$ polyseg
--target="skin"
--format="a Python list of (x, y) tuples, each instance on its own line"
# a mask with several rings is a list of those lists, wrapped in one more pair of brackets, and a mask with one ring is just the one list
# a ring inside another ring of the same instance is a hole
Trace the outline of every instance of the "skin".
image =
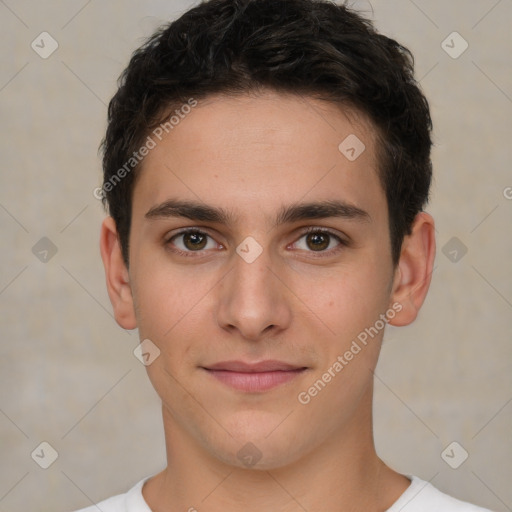
[[(141, 340), (150, 339), (162, 352), (146, 369), (162, 403), (168, 467), (145, 483), (142, 494), (153, 512), (259, 510), (301, 511), (385, 511), (406, 490), (410, 480), (387, 467), (376, 455), (372, 432), (372, 381), (383, 335), (383, 329), (307, 404), (299, 403), (298, 394), (309, 389), (349, 348), (354, 339), (396, 304), (402, 309), (388, 323), (405, 326), (414, 320), (428, 290), (435, 251), (433, 218), (424, 212), (417, 215), (411, 235), (405, 238), (398, 266), (392, 264), (386, 198), (377, 175), (375, 134), (370, 123), (358, 114), (316, 99), (266, 91), (234, 97), (216, 95), (202, 102), (146, 156), (134, 190), (129, 269), (123, 262), (114, 221), (107, 217), (102, 226), (101, 249), (110, 297), (118, 324), (126, 329), (139, 328)], [(290, 382), (266, 391), (252, 393), (235, 390), (214, 378), (201, 367), (228, 360), (258, 361), (274, 359), (308, 368)], [(366, 215), (307, 218), (275, 223), (281, 210), (291, 205), (337, 201), (364, 211)], [(170, 200), (192, 202), (223, 210), (230, 218), (202, 221), (169, 215), (158, 206)], [(354, 133), (367, 147), (355, 161), (349, 161), (338, 149), (340, 142)], [(235, 251), (248, 236), (256, 240), (264, 251), (250, 264)], [(210, 236), (202, 249), (196, 250), (198, 238), (177, 236), (180, 229), (193, 226)], [(261, 456), (256, 464), (247, 466), (237, 453), (250, 442)], [(336, 236), (306, 236), (304, 229), (328, 229)]]

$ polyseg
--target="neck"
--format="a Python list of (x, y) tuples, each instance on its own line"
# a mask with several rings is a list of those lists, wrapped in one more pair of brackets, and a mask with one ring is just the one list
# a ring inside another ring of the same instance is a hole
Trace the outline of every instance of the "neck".
[(372, 390), (369, 389), (349, 424), (340, 429), (299, 459), (282, 466), (258, 470), (237, 467), (224, 463), (207, 451), (187, 432), (178, 425), (167, 408), (163, 407), (168, 467), (145, 483), (142, 494), (153, 512), (197, 511), (228, 512), (242, 509), (248, 512), (267, 510), (277, 510), (285, 512), (312, 511), (386, 511), (410, 484), (408, 479), (390, 469), (378, 458), (374, 447), (371, 416)]

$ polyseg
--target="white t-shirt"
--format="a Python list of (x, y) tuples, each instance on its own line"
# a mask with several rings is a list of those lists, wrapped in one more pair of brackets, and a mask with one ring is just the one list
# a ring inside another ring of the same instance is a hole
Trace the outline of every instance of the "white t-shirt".
[[(399, 498), (386, 512), (491, 512), (491, 511), (456, 499), (441, 492), (429, 483), (415, 476), (408, 476), (412, 483)], [(142, 496), (142, 487), (149, 477), (137, 483), (137, 484), (125, 494), (118, 495), (76, 512), (111, 512), (152, 512)]]

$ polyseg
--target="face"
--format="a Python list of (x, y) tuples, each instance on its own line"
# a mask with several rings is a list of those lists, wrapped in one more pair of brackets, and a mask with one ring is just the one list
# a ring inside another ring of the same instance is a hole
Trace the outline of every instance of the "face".
[(353, 429), (368, 415), (367, 395), (371, 394), (372, 369), (376, 366), (386, 312), (394, 312), (392, 291), (394, 274), (391, 256), (386, 198), (377, 175), (374, 134), (363, 118), (318, 100), (268, 92), (257, 96), (226, 97), (217, 95), (198, 105), (147, 155), (134, 190), (130, 248), (129, 284), (141, 340), (148, 339), (157, 346), (161, 354), (146, 368), (152, 383), (162, 400), (167, 425), (219, 460), (244, 467), (244, 454), (256, 456), (258, 467), (271, 468), (290, 463)]

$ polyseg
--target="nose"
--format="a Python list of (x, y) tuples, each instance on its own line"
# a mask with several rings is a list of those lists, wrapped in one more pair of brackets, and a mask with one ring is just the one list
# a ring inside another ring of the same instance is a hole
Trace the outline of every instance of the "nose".
[(217, 315), (218, 324), (224, 329), (235, 333), (247, 340), (256, 341), (268, 336), (285, 330), (290, 324), (292, 316), (290, 293), (286, 287), (284, 278), (277, 269), (276, 264), (272, 269), (272, 260), (265, 249), (256, 260), (249, 263), (237, 254), (234, 257), (234, 267), (223, 279), (218, 298)]

